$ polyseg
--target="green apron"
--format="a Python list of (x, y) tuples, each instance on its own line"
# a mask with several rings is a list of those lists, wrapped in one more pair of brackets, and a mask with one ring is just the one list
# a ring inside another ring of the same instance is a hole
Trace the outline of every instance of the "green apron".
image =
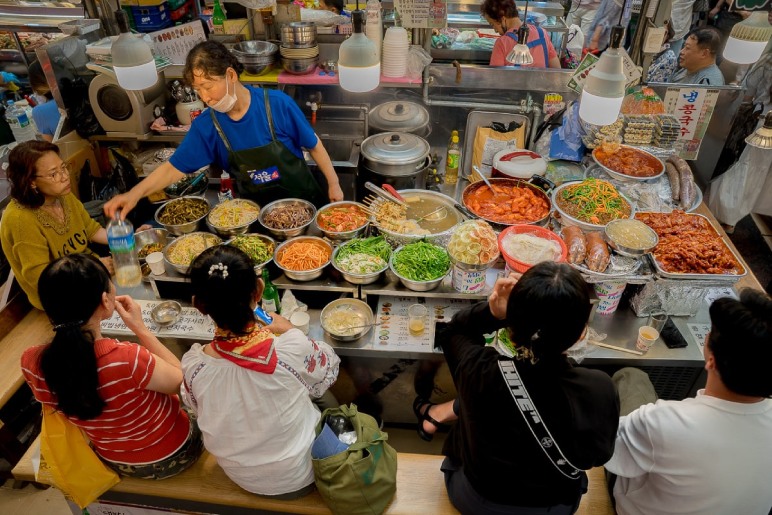
[(320, 187), (303, 159), (299, 158), (280, 141), (276, 139), (269, 100), (268, 90), (264, 89), (264, 100), (267, 118), (272, 140), (268, 145), (237, 151), (233, 150), (212, 109), (209, 110), (216, 129), (222, 139), (229, 153), (229, 174), (234, 177), (239, 195), (257, 202), (262, 207), (273, 201), (285, 198), (304, 198), (319, 207), (328, 202)]

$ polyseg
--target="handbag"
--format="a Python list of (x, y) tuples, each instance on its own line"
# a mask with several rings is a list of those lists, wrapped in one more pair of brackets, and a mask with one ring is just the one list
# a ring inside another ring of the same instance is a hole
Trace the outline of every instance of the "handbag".
[(94, 452), (80, 429), (69, 421), (63, 413), (44, 405), (40, 442), (40, 465), (35, 475), (38, 482), (51, 485), (63, 492), (67, 498), (74, 502), (82, 509), (97, 499), (102, 494), (120, 481), (118, 474), (103, 463)]
[(358, 412), (355, 404), (325, 410), (316, 428), (317, 436), (322, 430), (327, 416), (343, 415), (350, 421), (356, 432), (357, 440), (344, 451), (322, 459), (312, 459), (315, 481), (318, 491), (332, 512), (337, 515), (378, 515), (384, 512), (396, 492), (397, 453), (387, 442), (388, 434), (380, 430), (374, 418), (366, 414)]

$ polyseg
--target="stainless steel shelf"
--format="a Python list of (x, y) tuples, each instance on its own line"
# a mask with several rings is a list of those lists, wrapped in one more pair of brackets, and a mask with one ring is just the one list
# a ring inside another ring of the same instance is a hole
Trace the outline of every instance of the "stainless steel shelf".
[(345, 281), (341, 282), (337, 282), (324, 275), (317, 279), (305, 282), (297, 281), (292, 280), (283, 275), (272, 281), (275, 286), (280, 289), (287, 289), (304, 291), (339, 292), (351, 293), (357, 299), (359, 295), (358, 286)]
[[(491, 287), (487, 286), (482, 292), (473, 294), (465, 293), (461, 293), (455, 290), (451, 284), (451, 280), (450, 276), (446, 276), (442, 283), (438, 287), (433, 290), (422, 292), (410, 290), (403, 286), (396, 276), (389, 271), (387, 271), (384, 279), (373, 284), (360, 286), (363, 299), (368, 295), (385, 295), (405, 297), (440, 298), (486, 300), (491, 291)], [(493, 274), (494, 278), (486, 282), (492, 285), (495, 281), (495, 277), (498, 273), (498, 270), (489, 270), (487, 274)]]

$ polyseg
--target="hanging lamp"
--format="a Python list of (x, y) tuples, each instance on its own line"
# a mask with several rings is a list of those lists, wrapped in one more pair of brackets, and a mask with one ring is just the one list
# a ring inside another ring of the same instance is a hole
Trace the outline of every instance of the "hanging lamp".
[(346, 91), (355, 92), (367, 92), (373, 90), (379, 85), (380, 77), (380, 58), (377, 45), (363, 34), (363, 26), (365, 14), (357, 5), (357, 10), (352, 12), (353, 34), (340, 45), (338, 63), (338, 74), (340, 86)]
[(527, 24), (528, 4), (528, 0), (526, 1), (525, 11), (522, 24), (518, 30), (516, 44), (506, 57), (506, 61), (511, 63), (514, 65), (528, 65), (533, 64), (534, 60), (529, 47), (527, 45), (529, 30)]
[(111, 46), (112, 65), (119, 85), (126, 90), (142, 90), (152, 86), (158, 81), (158, 74), (150, 47), (138, 36), (130, 33), (126, 14), (121, 8), (114, 13), (121, 33), (118, 38)]
[(612, 124), (617, 120), (625, 93), (626, 77), (624, 73), (623, 58), (620, 46), (624, 30), (620, 24), (612, 28), (610, 39), (610, 46), (600, 57), (594, 68), (590, 72), (584, 85), (580, 101), (579, 112), (580, 118), (586, 122), (595, 125), (603, 126)]
[(772, 36), (772, 27), (768, 20), (768, 13), (764, 11), (754, 11), (748, 18), (734, 25), (724, 49), (723, 56), (729, 61), (739, 64), (751, 64), (757, 61), (761, 56), (769, 40)]
[(769, 111), (766, 115), (763, 126), (758, 129), (744, 140), (747, 144), (762, 149), (772, 149), (772, 111)]

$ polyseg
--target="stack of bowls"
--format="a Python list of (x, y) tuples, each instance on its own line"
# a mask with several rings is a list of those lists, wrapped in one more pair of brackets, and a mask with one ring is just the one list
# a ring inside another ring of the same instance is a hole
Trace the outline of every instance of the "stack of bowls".
[(244, 66), (246, 72), (253, 75), (261, 75), (266, 73), (273, 69), (273, 65), (275, 61), (278, 48), (275, 44), (269, 42), (252, 40), (238, 43), (231, 50), (233, 54)]
[(402, 27), (389, 27), (384, 37), (382, 48), (383, 53), (381, 67), (383, 77), (404, 77), (407, 73), (407, 63), (409, 47), (408, 35), (406, 29)]
[(310, 22), (292, 22), (281, 26), (281, 46), (280, 50), (284, 70), (289, 73), (299, 75), (313, 73), (316, 69), (319, 62), (319, 49), (316, 38), (317, 32), (315, 23)]

